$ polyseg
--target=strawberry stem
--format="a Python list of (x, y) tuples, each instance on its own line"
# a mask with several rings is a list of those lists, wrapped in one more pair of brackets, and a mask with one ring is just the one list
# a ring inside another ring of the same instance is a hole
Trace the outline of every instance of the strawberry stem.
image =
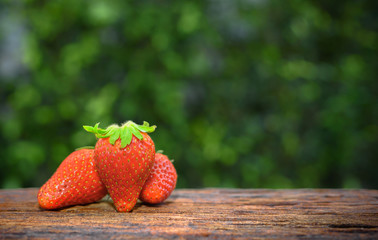
[(121, 148), (125, 147), (131, 143), (132, 137), (133, 135), (139, 139), (143, 139), (141, 132), (151, 133), (156, 129), (156, 125), (150, 126), (148, 122), (144, 122), (143, 125), (138, 125), (132, 121), (128, 121), (121, 126), (114, 124), (109, 126), (105, 129), (99, 128), (99, 122), (93, 126), (83, 126), (84, 129), (89, 132), (94, 133), (97, 138), (109, 138), (109, 141), (113, 146), (120, 137), (121, 141)]
[(94, 146), (82, 146), (84, 147), (80, 147), (75, 149), (76, 151), (84, 149), (94, 149)]

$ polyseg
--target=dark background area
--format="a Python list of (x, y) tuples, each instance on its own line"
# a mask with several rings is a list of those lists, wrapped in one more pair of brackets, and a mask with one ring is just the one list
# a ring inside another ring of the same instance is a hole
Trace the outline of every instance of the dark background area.
[(0, 188), (39, 187), (50, 177), (63, 159), (76, 148), (96, 144), (94, 136), (84, 131), (81, 125), (93, 125), (99, 121), (102, 127), (131, 120), (140, 123), (146, 121), (159, 127), (151, 135), (157, 148), (173, 159), (179, 176), (177, 187), (308, 188), (378, 188), (378, 123), (378, 57), (378, 1), (351, 0), (341, 1), (260, 0), (152, 1), (79, 1), (75, 0), (55, 1), (9, 1), (0, 1)]

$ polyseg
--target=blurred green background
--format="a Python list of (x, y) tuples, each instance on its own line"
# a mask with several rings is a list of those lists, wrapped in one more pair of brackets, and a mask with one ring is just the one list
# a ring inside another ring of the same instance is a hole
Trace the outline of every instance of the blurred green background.
[(100, 121), (102, 127), (132, 119), (139, 124), (145, 121), (159, 126), (152, 136), (157, 149), (161, 149), (173, 159), (179, 175), (177, 187), (308, 188), (378, 188), (378, 57), (378, 1), (278, 0), (126, 1), (120, 0), (104, 1), (96, 0), (88, 1), (66, 0), (41, 1), (1, 0), (0, 8), (0, 188), (39, 187), (50, 177), (63, 159), (77, 147), (96, 144), (94, 136), (84, 131), (81, 125), (92, 125)]

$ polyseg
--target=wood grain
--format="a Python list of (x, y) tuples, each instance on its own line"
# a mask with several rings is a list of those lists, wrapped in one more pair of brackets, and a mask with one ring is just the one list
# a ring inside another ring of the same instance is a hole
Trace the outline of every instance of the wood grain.
[(170, 239), (199, 239), (203, 238), (218, 239), (228, 239), (277, 238), (282, 239), (305, 238), (340, 239), (378, 239), (378, 190), (329, 190), (325, 189), (313, 190), (308, 189), (288, 190), (242, 189), (185, 189), (175, 190), (171, 197), (164, 203), (156, 206), (151, 206), (138, 203), (135, 209), (129, 213), (117, 213), (109, 200), (104, 200), (100, 202), (87, 205), (67, 208), (57, 211), (47, 211), (39, 208), (36, 197), (38, 189), (20, 189), (16, 190), (0, 190), (0, 239), (133, 239), (137, 238)]

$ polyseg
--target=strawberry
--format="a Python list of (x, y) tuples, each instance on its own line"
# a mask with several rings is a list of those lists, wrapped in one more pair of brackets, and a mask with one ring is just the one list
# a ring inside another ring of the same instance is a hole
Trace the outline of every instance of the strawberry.
[(94, 166), (94, 149), (81, 149), (73, 152), (63, 161), (53, 175), (40, 189), (38, 195), (38, 201), (40, 206), (45, 209), (56, 209), (79, 204), (88, 204), (99, 200), (105, 196), (107, 192), (105, 187), (100, 180), (98, 173)]
[(153, 167), (149, 176), (145, 184), (142, 189), (139, 199), (144, 202), (152, 204), (157, 204), (162, 202), (168, 198), (174, 189), (176, 185), (177, 178), (177, 174), (173, 164), (166, 155), (157, 152), (155, 155), (155, 161)]
[(155, 148), (154, 143), (147, 133), (151, 133), (155, 130), (156, 126), (151, 126), (146, 122), (142, 125), (138, 125), (130, 120), (121, 126), (116, 125), (112, 125), (104, 129), (99, 128), (97, 123), (94, 127), (88, 126), (83, 126), (86, 131), (94, 133), (99, 138), (95, 147), (95, 162), (99, 175), (115, 205), (116, 210), (120, 212), (128, 212), (132, 210), (136, 203), (143, 186), (149, 175), (154, 162)]

